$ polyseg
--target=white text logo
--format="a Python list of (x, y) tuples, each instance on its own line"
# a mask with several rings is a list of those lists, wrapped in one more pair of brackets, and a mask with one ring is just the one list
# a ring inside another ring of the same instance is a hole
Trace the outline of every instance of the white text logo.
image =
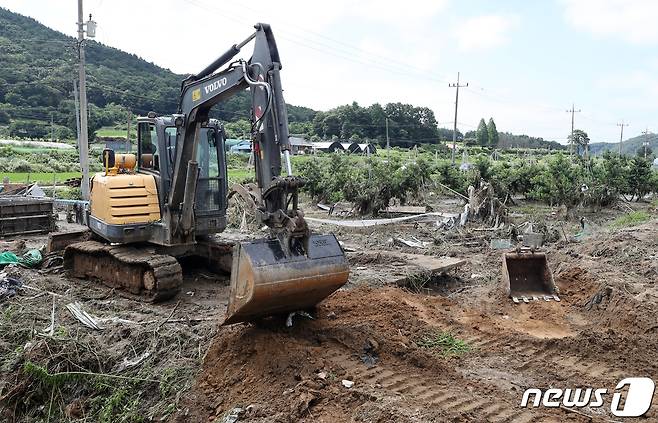
[(228, 78), (224, 77), (220, 79), (219, 79), (208, 85), (204, 86), (204, 90), (206, 94), (208, 94), (226, 85), (227, 85), (227, 79)]
[[(521, 407), (537, 407), (541, 405), (545, 407), (587, 407), (594, 408), (603, 407), (609, 389), (601, 388), (597, 389), (591, 388), (562, 389), (553, 388), (543, 391), (537, 388), (529, 388), (524, 392), (521, 403)], [(620, 417), (639, 417), (643, 415), (649, 410), (656, 386), (651, 378), (626, 378), (619, 382), (615, 388), (610, 406), (610, 410), (613, 415)], [(626, 394), (620, 391), (627, 387)]]

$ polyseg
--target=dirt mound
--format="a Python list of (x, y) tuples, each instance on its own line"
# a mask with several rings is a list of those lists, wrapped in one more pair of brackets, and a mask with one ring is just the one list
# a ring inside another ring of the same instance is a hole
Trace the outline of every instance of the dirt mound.
[[(439, 359), (419, 348), (414, 342), (429, 330), (430, 322), (417, 318), (418, 311), (409, 299), (414, 295), (395, 288), (378, 289), (359, 288), (348, 291), (337, 292), (317, 310), (317, 320), (295, 317), (293, 328), (286, 328), (282, 320), (272, 319), (257, 325), (245, 325), (221, 329), (206, 358), (203, 370), (193, 396), (193, 403), (208, 404), (203, 411), (191, 405), (190, 410), (199, 410), (197, 418), (205, 420), (220, 415), (235, 407), (248, 408), (248, 416), (253, 419), (268, 417), (268, 421), (293, 421), (302, 420), (351, 421), (352, 417), (342, 420), (336, 416), (351, 416), (353, 411), (366, 403), (372, 402), (374, 398), (360, 390), (345, 388), (340, 381), (344, 379), (361, 383), (350, 363), (361, 364), (367, 369), (382, 360), (393, 363), (401, 360), (408, 365), (448, 378), (460, 378), (446, 359)], [(369, 416), (368, 421), (388, 421), (402, 417), (405, 411), (380, 404), (376, 406), (371, 405), (359, 411)], [(433, 306), (439, 306), (445, 301), (434, 297)]]
[(590, 275), (588, 271), (579, 267), (571, 267), (559, 273), (555, 278), (555, 282), (560, 291), (560, 295), (574, 305), (587, 303), (600, 288), (600, 284)]

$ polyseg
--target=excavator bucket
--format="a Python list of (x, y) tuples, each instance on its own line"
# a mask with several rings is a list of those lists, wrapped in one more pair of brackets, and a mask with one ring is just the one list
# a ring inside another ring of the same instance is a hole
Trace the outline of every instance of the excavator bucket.
[(248, 321), (271, 315), (312, 308), (347, 282), (349, 271), (344, 253), (334, 235), (310, 235), (307, 254), (292, 254), (286, 255), (278, 239), (264, 239), (237, 244), (234, 248), (229, 300), (224, 325)]
[(509, 252), (504, 254), (503, 259), (503, 267), (502, 271), (504, 283), (508, 293), (515, 303), (522, 301), (527, 303), (531, 300), (537, 300), (541, 299), (547, 301), (553, 300), (560, 301), (550, 268), (545, 254), (536, 252)]

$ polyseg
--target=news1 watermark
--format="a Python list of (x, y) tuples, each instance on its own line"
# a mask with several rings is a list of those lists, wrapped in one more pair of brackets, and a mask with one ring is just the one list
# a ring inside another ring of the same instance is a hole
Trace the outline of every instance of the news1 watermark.
[(553, 388), (547, 389), (529, 388), (524, 392), (521, 402), (521, 408), (536, 408), (541, 406), (549, 408), (565, 407), (572, 408), (600, 408), (609, 405), (610, 411), (616, 417), (641, 417), (649, 411), (655, 391), (655, 384), (652, 379), (645, 377), (630, 377), (620, 381), (612, 392), (605, 388), (569, 388), (565, 389)]

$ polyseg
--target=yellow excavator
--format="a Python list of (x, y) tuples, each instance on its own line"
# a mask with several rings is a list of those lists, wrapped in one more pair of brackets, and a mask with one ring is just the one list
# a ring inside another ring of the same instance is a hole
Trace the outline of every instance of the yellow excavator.
[[(229, 301), (224, 325), (257, 319), (266, 316), (311, 308), (346, 283), (349, 271), (343, 250), (334, 235), (311, 234), (298, 205), (298, 192), (305, 181), (292, 173), (287, 112), (282, 93), (280, 73), (281, 65), (275, 41), (269, 24), (257, 24), (253, 35), (235, 45), (196, 75), (191, 75), (182, 82), (177, 114), (162, 117), (152, 113), (138, 119), (138, 154), (116, 154), (107, 148), (103, 153), (104, 172), (98, 173), (92, 178), (89, 206), (85, 212), (85, 221), (95, 238), (91, 240), (75, 242), (67, 246), (64, 255), (64, 265), (74, 277), (100, 280), (126, 296), (149, 302), (162, 301), (174, 296), (180, 291), (183, 277), (179, 259), (186, 256), (201, 256), (211, 260), (219, 260), (225, 245), (218, 242), (212, 235), (224, 231), (227, 225), (228, 189), (224, 131), (219, 121), (209, 118), (211, 107), (242, 91), (249, 89), (251, 100), (251, 131), (257, 187), (255, 218), (269, 228), (269, 236), (255, 241), (238, 243), (233, 247)], [(255, 48), (250, 59), (230, 61), (253, 39)]]

